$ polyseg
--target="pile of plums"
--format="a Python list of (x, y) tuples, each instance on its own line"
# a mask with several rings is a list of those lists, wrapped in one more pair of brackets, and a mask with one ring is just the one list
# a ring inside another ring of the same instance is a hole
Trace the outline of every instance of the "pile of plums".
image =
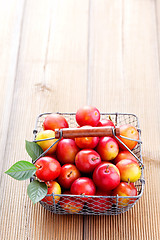
[[(86, 195), (89, 196), (137, 196), (137, 190), (134, 184), (141, 176), (141, 169), (135, 157), (121, 144), (117, 140), (114, 136), (112, 137), (107, 136), (101, 137), (97, 136), (91, 137), (63, 138), (58, 142), (47, 152), (45, 156), (38, 159), (35, 164), (36, 168), (37, 168), (36, 173), (37, 178), (45, 182), (48, 188), (48, 194), (54, 193), (55, 194), (81, 195), (82, 197), (77, 197), (75, 202), (74, 197), (58, 196), (47, 196), (41, 200), (51, 205), (58, 202), (63, 209), (68, 212), (79, 212), (87, 202), (87, 207), (96, 212), (103, 212), (110, 208), (111, 204), (107, 205), (107, 202), (111, 200), (106, 197), (101, 199), (100, 197), (94, 198), (84, 197)], [(45, 139), (44, 140), (36, 143), (45, 151), (54, 143), (58, 140), (57, 139), (45, 140), (49, 138), (55, 138), (55, 129), (64, 129), (69, 128), (69, 124), (63, 115), (59, 114), (52, 114), (47, 115), (43, 123), (43, 131), (39, 132), (36, 137), (36, 140)], [(81, 108), (76, 112), (75, 119), (78, 128), (89, 129), (95, 127), (115, 127), (115, 126), (111, 119), (102, 119), (99, 111), (96, 107), (90, 106), (86, 106)], [(120, 137), (118, 138), (131, 150), (137, 145), (137, 141), (133, 141), (139, 139), (139, 134), (136, 128), (130, 124), (119, 126), (120, 131), (120, 135), (135, 140), (130, 140)], [(118, 204), (122, 207), (134, 202), (135, 200), (131, 198), (119, 198)], [(113, 197), (112, 202), (117, 201)]]

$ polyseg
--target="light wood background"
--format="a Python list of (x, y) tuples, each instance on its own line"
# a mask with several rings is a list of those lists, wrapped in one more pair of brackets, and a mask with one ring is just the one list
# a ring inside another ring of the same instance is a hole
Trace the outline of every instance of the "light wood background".
[[(160, 240), (160, 234), (160, 108), (160, 0), (154, 0), (24, 0), (0, 0), (0, 119), (0, 150), (1, 154), (0, 175), (0, 240), (48, 240), (52, 239), (59, 240), (100, 240), (104, 239), (117, 240)], [(81, 105), (93, 104), (103, 112), (123, 112), (134, 113), (139, 117), (142, 134), (146, 184), (143, 196), (130, 211), (118, 216), (65, 216), (55, 215), (47, 211), (39, 204), (33, 205), (28, 197), (26, 192), (28, 181), (20, 182), (12, 179), (3, 173), (17, 160), (29, 160), (25, 150), (25, 139), (32, 140), (32, 131), (34, 127), (36, 117), (39, 113), (48, 111), (75, 112)]]

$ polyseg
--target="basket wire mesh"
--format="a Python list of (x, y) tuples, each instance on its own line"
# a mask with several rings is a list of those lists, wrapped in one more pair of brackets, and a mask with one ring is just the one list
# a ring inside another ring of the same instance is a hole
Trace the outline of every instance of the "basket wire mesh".
[[(133, 150), (128, 150), (133, 154), (140, 160), (138, 161), (141, 168), (141, 177), (134, 184), (137, 190), (137, 196), (90, 196), (63, 194), (48, 194), (40, 203), (44, 208), (54, 213), (59, 214), (71, 214), (94, 215), (117, 215), (125, 212), (132, 208), (142, 195), (143, 193), (145, 181), (143, 177), (143, 172), (144, 168), (141, 150), (141, 130), (139, 126), (139, 121), (136, 115), (132, 114), (122, 113), (101, 113), (101, 120), (104, 119), (111, 118), (116, 127), (125, 124), (129, 124), (133, 126), (138, 130), (139, 134), (139, 140), (136, 146)], [(52, 113), (43, 113), (38, 116), (36, 121), (35, 128), (33, 131), (35, 141), (37, 133), (43, 130), (43, 124), (45, 117)], [(57, 112), (58, 114), (63, 115), (69, 124), (70, 129), (78, 126), (75, 119), (75, 113), (61, 113)]]

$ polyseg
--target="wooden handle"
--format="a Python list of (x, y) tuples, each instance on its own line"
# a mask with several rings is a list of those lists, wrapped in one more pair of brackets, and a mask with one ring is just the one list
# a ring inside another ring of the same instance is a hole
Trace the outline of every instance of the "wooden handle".
[[(60, 138), (60, 131), (62, 131), (62, 137), (64, 138), (68, 138), (85, 137), (100, 137), (109, 136), (113, 136), (113, 127), (93, 127), (89, 128), (89, 127), (87, 128), (64, 128), (60, 130), (59, 129), (55, 129), (55, 138)], [(115, 130), (115, 132), (116, 136), (120, 135), (120, 129), (116, 127)]]

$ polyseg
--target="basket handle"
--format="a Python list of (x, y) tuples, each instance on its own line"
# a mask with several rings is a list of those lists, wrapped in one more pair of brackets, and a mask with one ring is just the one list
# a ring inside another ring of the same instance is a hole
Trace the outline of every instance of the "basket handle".
[(120, 135), (120, 129), (117, 127), (89, 127), (87, 128), (65, 128), (58, 130), (60, 129), (55, 129), (55, 138), (61, 138), (59, 137), (68, 138), (85, 137), (99, 137), (110, 136), (110, 137), (114, 135), (113, 132), (114, 130), (115, 135), (118, 136)]

